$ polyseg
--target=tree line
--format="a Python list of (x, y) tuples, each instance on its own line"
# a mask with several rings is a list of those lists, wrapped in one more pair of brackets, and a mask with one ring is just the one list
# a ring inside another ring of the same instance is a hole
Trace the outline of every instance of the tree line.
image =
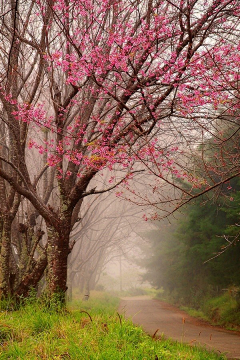
[[(240, 183), (239, 178), (235, 178), (219, 187), (214, 191), (202, 194), (201, 189), (196, 190), (194, 201), (182, 208), (181, 212), (176, 213), (174, 218), (172, 217), (171, 221), (159, 222), (156, 229), (146, 234), (150, 244), (150, 250), (145, 260), (146, 272), (145, 277), (157, 288), (163, 288), (168, 295), (177, 302), (187, 304), (198, 308), (205, 298), (217, 296), (232, 288), (239, 292), (240, 281), (239, 274), (240, 248), (239, 213), (240, 199)], [(208, 139), (204, 145), (208, 150), (208, 160), (211, 164), (214, 158), (221, 156), (226, 168), (228, 167), (227, 157), (231, 153), (237, 155), (239, 150), (239, 135), (234, 141), (230, 140), (225, 145), (225, 153), (218, 147), (213, 139)], [(207, 178), (202, 166), (197, 169), (199, 149), (196, 152), (196, 173)], [(225, 128), (225, 138), (230, 130)], [(208, 175), (218, 177), (215, 172)]]

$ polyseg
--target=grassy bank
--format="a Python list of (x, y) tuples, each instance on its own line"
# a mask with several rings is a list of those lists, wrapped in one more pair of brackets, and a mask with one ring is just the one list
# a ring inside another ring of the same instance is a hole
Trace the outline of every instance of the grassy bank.
[(118, 300), (102, 293), (101, 297), (84, 302), (77, 302), (70, 304), (68, 310), (61, 310), (55, 311), (39, 302), (33, 301), (14, 311), (2, 309), (0, 315), (0, 359), (19, 359), (23, 360), (44, 359), (69, 359), (86, 360), (90, 359), (113, 360), (123, 359), (128, 360), (138, 359), (147, 360), (164, 359), (169, 360), (176, 359), (203, 360), (210, 359), (215, 360), (224, 358), (196, 347), (191, 347), (186, 345), (165, 340), (154, 340), (143, 332), (141, 328), (136, 327), (129, 321), (122, 318), (116, 311)]
[(208, 322), (213, 325), (217, 325), (230, 330), (240, 331), (240, 303), (239, 299), (236, 294), (230, 291), (226, 291), (223, 295), (210, 298), (210, 297), (203, 298), (198, 301), (194, 300), (194, 304), (188, 304), (183, 298), (178, 300), (177, 296), (171, 298), (171, 294), (167, 294), (163, 291), (150, 290), (152, 296), (177, 306), (189, 313), (190, 315), (204, 320)]
[(189, 314), (196, 317), (201, 318), (211, 323), (211, 324), (220, 326), (230, 330), (240, 331), (240, 306), (236, 299), (229, 293), (224, 294), (224, 295), (210, 299), (206, 299), (198, 310), (194, 309), (191, 309), (187, 307), (183, 307)]

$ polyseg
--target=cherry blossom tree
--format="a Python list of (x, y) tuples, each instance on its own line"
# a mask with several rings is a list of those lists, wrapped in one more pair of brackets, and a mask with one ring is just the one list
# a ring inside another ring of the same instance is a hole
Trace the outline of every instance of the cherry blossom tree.
[[(239, 2), (235, 0), (120, 0), (104, 0), (99, 3), (94, 0), (34, 0), (27, 2), (16, 0), (2, 4), (1, 13), (2, 54), (1, 59), (1, 88), (0, 96), (3, 121), (11, 134), (14, 157), (9, 160), (2, 152), (1, 161), (9, 165), (11, 172), (1, 166), (0, 176), (9, 183), (16, 193), (28, 199), (36, 210), (46, 220), (47, 234), (48, 290), (50, 294), (66, 292), (67, 259), (71, 249), (70, 234), (75, 223), (84, 198), (116, 188), (116, 195), (121, 196), (120, 183), (128, 188), (142, 171), (154, 173), (157, 179), (172, 184), (175, 178), (186, 179), (199, 187), (199, 179), (187, 171), (186, 160), (176, 161), (183, 156), (183, 148), (188, 147), (187, 157), (191, 149), (212, 133), (216, 119), (224, 117), (216, 112), (222, 104), (227, 104), (224, 116), (235, 116), (239, 106), (237, 85), (239, 80)], [(44, 201), (38, 180), (40, 176), (27, 161), (27, 147), (48, 159), (42, 171), (49, 172), (53, 166), (56, 171), (55, 188), (52, 194), (54, 201)], [(110, 174), (106, 182), (99, 180), (106, 171)], [(230, 176), (237, 176), (240, 169), (233, 168)], [(43, 138), (43, 131), (49, 132), (48, 138)], [(97, 176), (97, 186), (90, 185)], [(33, 130), (38, 136), (33, 137)]]

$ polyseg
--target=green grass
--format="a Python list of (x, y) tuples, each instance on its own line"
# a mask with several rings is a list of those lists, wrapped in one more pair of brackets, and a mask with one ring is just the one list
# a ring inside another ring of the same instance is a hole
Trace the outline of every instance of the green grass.
[(103, 294), (102, 296), (85, 302), (75, 302), (70, 304), (67, 310), (59, 309), (55, 311), (44, 306), (39, 302), (30, 302), (16, 311), (2, 310), (0, 314), (0, 360), (11, 359), (29, 360), (38, 359), (66, 359), (86, 360), (91, 359), (108, 360), (153, 360), (157, 358), (163, 360), (183, 359), (200, 360), (210, 359), (214, 360), (226, 358), (196, 347), (190, 346), (164, 339), (156, 340), (145, 334), (142, 329), (133, 325), (130, 321), (123, 318), (116, 311), (118, 300)]
[(236, 299), (228, 292), (223, 295), (209, 300), (205, 302), (203, 306), (203, 310), (206, 315), (212, 323), (220, 325), (233, 330), (240, 330), (240, 306)]
[(240, 307), (237, 301), (230, 294), (226, 293), (224, 295), (210, 299), (204, 301), (200, 309), (198, 310), (190, 308), (186, 306), (181, 306), (180, 308), (185, 311), (190, 315), (197, 318), (202, 319), (212, 324), (212, 325), (216, 325), (220, 326), (229, 330), (240, 331)]

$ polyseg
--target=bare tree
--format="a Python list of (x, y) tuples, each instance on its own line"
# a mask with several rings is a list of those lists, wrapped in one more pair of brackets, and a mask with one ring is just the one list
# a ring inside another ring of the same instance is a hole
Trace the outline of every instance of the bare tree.
[(90, 290), (94, 289), (104, 268), (109, 261), (113, 260), (113, 257), (119, 256), (119, 248), (122, 255), (130, 250), (134, 246), (130, 238), (130, 234), (141, 220), (142, 209), (120, 199), (116, 200), (115, 194), (110, 192), (99, 196), (93, 199), (85, 200), (80, 214), (81, 220), (78, 226), (76, 226), (72, 233), (71, 240), (75, 245), (68, 262), (69, 266), (68, 287), (70, 288), (78, 286), (81, 291), (88, 296), (90, 295)]

